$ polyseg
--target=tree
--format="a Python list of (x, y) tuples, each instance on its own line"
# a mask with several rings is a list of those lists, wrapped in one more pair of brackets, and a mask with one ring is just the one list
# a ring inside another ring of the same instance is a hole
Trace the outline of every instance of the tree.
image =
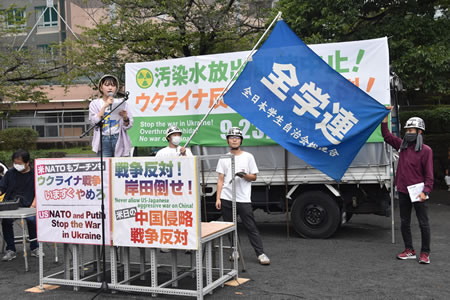
[(427, 94), (428, 97), (442, 98), (450, 96), (450, 50), (450, 28), (448, 0), (435, 1), (407, 0), (380, 0), (376, 1), (330, 0), (323, 1), (305, 0), (280, 0), (275, 9), (283, 11), (283, 18), (305, 43), (315, 43), (336, 42), (376, 38), (385, 36), (389, 38), (390, 57), (392, 69), (396, 72), (403, 82), (404, 87), (410, 92), (410, 96)]
[[(44, 83), (57, 78), (63, 72), (67, 71), (66, 65), (62, 59), (51, 58), (49, 53), (23, 47), (22, 49), (15, 48), (11, 42), (18, 33), (27, 32), (28, 34), (29, 28), (25, 28), (26, 20), (19, 12), (25, 9), (12, 5), (5, 9), (0, 9), (0, 20), (5, 21), (0, 27), (0, 104), (6, 102), (14, 104), (17, 101), (25, 101), (44, 102), (48, 100), (45, 93), (39, 90), (39, 86)], [(4, 105), (0, 113), (0, 117), (5, 117), (7, 111)]]
[(116, 74), (123, 82), (125, 63), (166, 59), (232, 51), (247, 50), (251, 48), (257, 35), (264, 27), (266, 12), (269, 8), (260, 4), (268, 1), (239, 1), (229, 0), (207, 1), (182, 0), (162, 1), (135, 0), (104, 0), (104, 4), (108, 7), (109, 15), (100, 20), (94, 28), (85, 28), (79, 41), (68, 41), (67, 45), (71, 50), (68, 57), (76, 68), (72, 73), (68, 74), (72, 79), (81, 76), (88, 76), (94, 85), (100, 74), (107, 73)]
[(0, 131), (0, 149), (5, 150), (10, 150), (25, 149), (30, 150), (36, 148), (36, 144), (38, 137), (38, 132), (30, 128), (8, 128)]

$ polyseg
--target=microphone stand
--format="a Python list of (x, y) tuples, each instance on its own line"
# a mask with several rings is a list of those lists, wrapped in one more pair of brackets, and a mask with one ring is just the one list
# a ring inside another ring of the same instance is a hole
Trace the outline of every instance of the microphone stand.
[(100, 130), (100, 159), (101, 193), (101, 203), (102, 225), (102, 268), (103, 266), (102, 275), (102, 283), (99, 292), (91, 299), (95, 299), (100, 293), (109, 289), (108, 285), (106, 281), (106, 254), (105, 247), (106, 249), (105, 240), (105, 217), (104, 196), (104, 184), (103, 186), (104, 178), (104, 171), (103, 148), (103, 144), (102, 140), (103, 136), (103, 129), (104, 120), (114, 111), (127, 101), (129, 96), (129, 92), (126, 92), (122, 102), (109, 112), (109, 113), (104, 115), (100, 120), (100, 121), (93, 125), (84, 132), (80, 137), (81, 139), (85, 136), (90, 132), (95, 129)]

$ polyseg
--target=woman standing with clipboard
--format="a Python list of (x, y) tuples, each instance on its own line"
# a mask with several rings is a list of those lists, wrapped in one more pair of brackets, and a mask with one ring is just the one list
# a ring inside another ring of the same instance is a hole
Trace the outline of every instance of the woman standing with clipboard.
[[(405, 126), (406, 132), (403, 139), (398, 138), (391, 133), (388, 128), (388, 115), (381, 123), (381, 131), (385, 142), (389, 144), (399, 152), (399, 158), (395, 180), (395, 184), (399, 195), (399, 203), (401, 222), (401, 231), (406, 250), (396, 256), (400, 260), (412, 259), (416, 259), (416, 253), (413, 246), (410, 224), (412, 207), (414, 206), (419, 223), (421, 234), (422, 243), (419, 263), (424, 264), (430, 264), (430, 229), (426, 201), (432, 189), (434, 180), (433, 173), (433, 158), (432, 149), (423, 143), (423, 134), (425, 130), (425, 123), (421, 118), (415, 117), (411, 118), (407, 121)], [(423, 184), (423, 189), (418, 195), (411, 199), (408, 188), (418, 184)], [(390, 106), (385, 107), (390, 110)]]

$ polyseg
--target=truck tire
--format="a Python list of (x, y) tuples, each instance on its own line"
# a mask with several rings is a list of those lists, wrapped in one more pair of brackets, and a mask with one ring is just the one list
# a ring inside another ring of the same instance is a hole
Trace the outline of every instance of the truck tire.
[(346, 223), (348, 223), (351, 219), (353, 215), (354, 214), (350, 212), (346, 212)]
[(339, 227), (340, 221), (341, 220), (339, 207), (335, 200), (331, 196), (324, 192), (320, 191), (310, 191), (302, 194), (294, 201), (291, 212), (291, 218), (293, 226), (297, 233), (306, 238), (327, 238), (334, 234)]

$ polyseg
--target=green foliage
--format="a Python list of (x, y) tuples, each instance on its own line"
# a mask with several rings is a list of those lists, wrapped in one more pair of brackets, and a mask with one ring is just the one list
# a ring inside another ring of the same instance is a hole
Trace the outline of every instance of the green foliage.
[(408, 119), (415, 116), (422, 118), (425, 122), (426, 134), (433, 133), (450, 133), (450, 106), (441, 106), (436, 108), (419, 111), (400, 111), (400, 120), (403, 126)]
[(160, 60), (165, 59), (243, 50), (249, 50), (255, 42), (257, 37), (264, 30), (264, 22), (267, 15), (265, 8), (250, 1), (219, 0), (215, 1), (197, 1), (175, 0), (171, 1), (123, 0), (104, 0), (105, 7), (115, 8), (93, 28), (85, 28), (79, 40), (66, 41), (65, 47), (68, 51), (68, 58), (74, 67), (73, 71), (66, 74), (65, 81), (69, 82), (80, 76), (88, 76), (94, 86), (100, 74), (108, 73), (115, 74), (123, 83), (124, 79), (124, 67), (125, 63)]
[(36, 143), (38, 136), (38, 132), (30, 128), (9, 128), (4, 130), (0, 131), (0, 145), (1, 149), (8, 150), (26, 149), (27, 150), (36, 149)]
[(13, 152), (4, 151), (0, 151), (0, 161), (5, 164), (5, 165), (10, 166), (12, 165), (11, 161), (11, 157)]
[[(70, 149), (58, 150), (53, 149), (51, 150), (33, 150), (29, 151), (30, 153), (30, 160), (33, 164), (35, 159), (44, 158), (59, 158), (66, 157), (67, 153), (72, 151)], [(0, 151), (0, 161), (11, 167), (12, 165), (11, 159), (12, 155), (17, 149), (12, 150)]]
[[(400, 110), (400, 116), (401, 126), (403, 127), (408, 119), (412, 117), (419, 117), (424, 119), (426, 131), (424, 137), (424, 143), (431, 147), (433, 151), (433, 165), (435, 181), (435, 189), (440, 185), (445, 186), (443, 180), (447, 164), (449, 143), (450, 139), (450, 130), (449, 126), (450, 122), (450, 106), (438, 106), (438, 107), (422, 110)], [(402, 134), (406, 131), (402, 130)]]
[(147, 156), (145, 157), (151, 156), (155, 156), (156, 154), (161, 148), (149, 147), (137, 147), (137, 149), (135, 153), (134, 152), (134, 156)]
[(442, 134), (432, 134), (426, 133), (424, 137), (424, 143), (431, 147), (433, 152), (433, 159), (434, 163), (433, 163), (435, 182), (436, 183), (435, 188), (437, 188), (440, 182), (444, 188), (445, 184), (444, 181), (445, 171), (448, 165), (448, 150), (450, 146), (449, 142), (444, 141), (450, 141), (450, 133)]
[(443, 97), (450, 94), (450, 33), (449, 4), (447, 0), (436, 0), (430, 1), (408, 0), (395, 1), (387, 0), (372, 1), (332, 0), (319, 1), (311, 0), (280, 0), (277, 4), (275, 10), (281, 10), (283, 19), (288, 23), (301, 39), (308, 43), (318, 43), (337, 42), (376, 38), (387, 36), (389, 40), (391, 67), (401, 79), (405, 88), (411, 91), (418, 91), (439, 97)]
[[(28, 48), (26, 44), (22, 49), (19, 49), (21, 44), (17, 38), (18, 33), (24, 36), (32, 29), (26, 27), (27, 18), (34, 18), (33, 14), (24, 14), (25, 8), (14, 5), (3, 8), (0, 3), (0, 20), (6, 20), (8, 26), (0, 25), (0, 103), (7, 101), (11, 103), (18, 101), (33, 101), (39, 103), (48, 101), (46, 94), (39, 89), (39, 86), (56, 78), (61, 74), (70, 70), (62, 58), (55, 53), (54, 57), (49, 53), (43, 52), (36, 49)], [(7, 111), (12, 108), (4, 105), (0, 111), (0, 118), (4, 118)]]

